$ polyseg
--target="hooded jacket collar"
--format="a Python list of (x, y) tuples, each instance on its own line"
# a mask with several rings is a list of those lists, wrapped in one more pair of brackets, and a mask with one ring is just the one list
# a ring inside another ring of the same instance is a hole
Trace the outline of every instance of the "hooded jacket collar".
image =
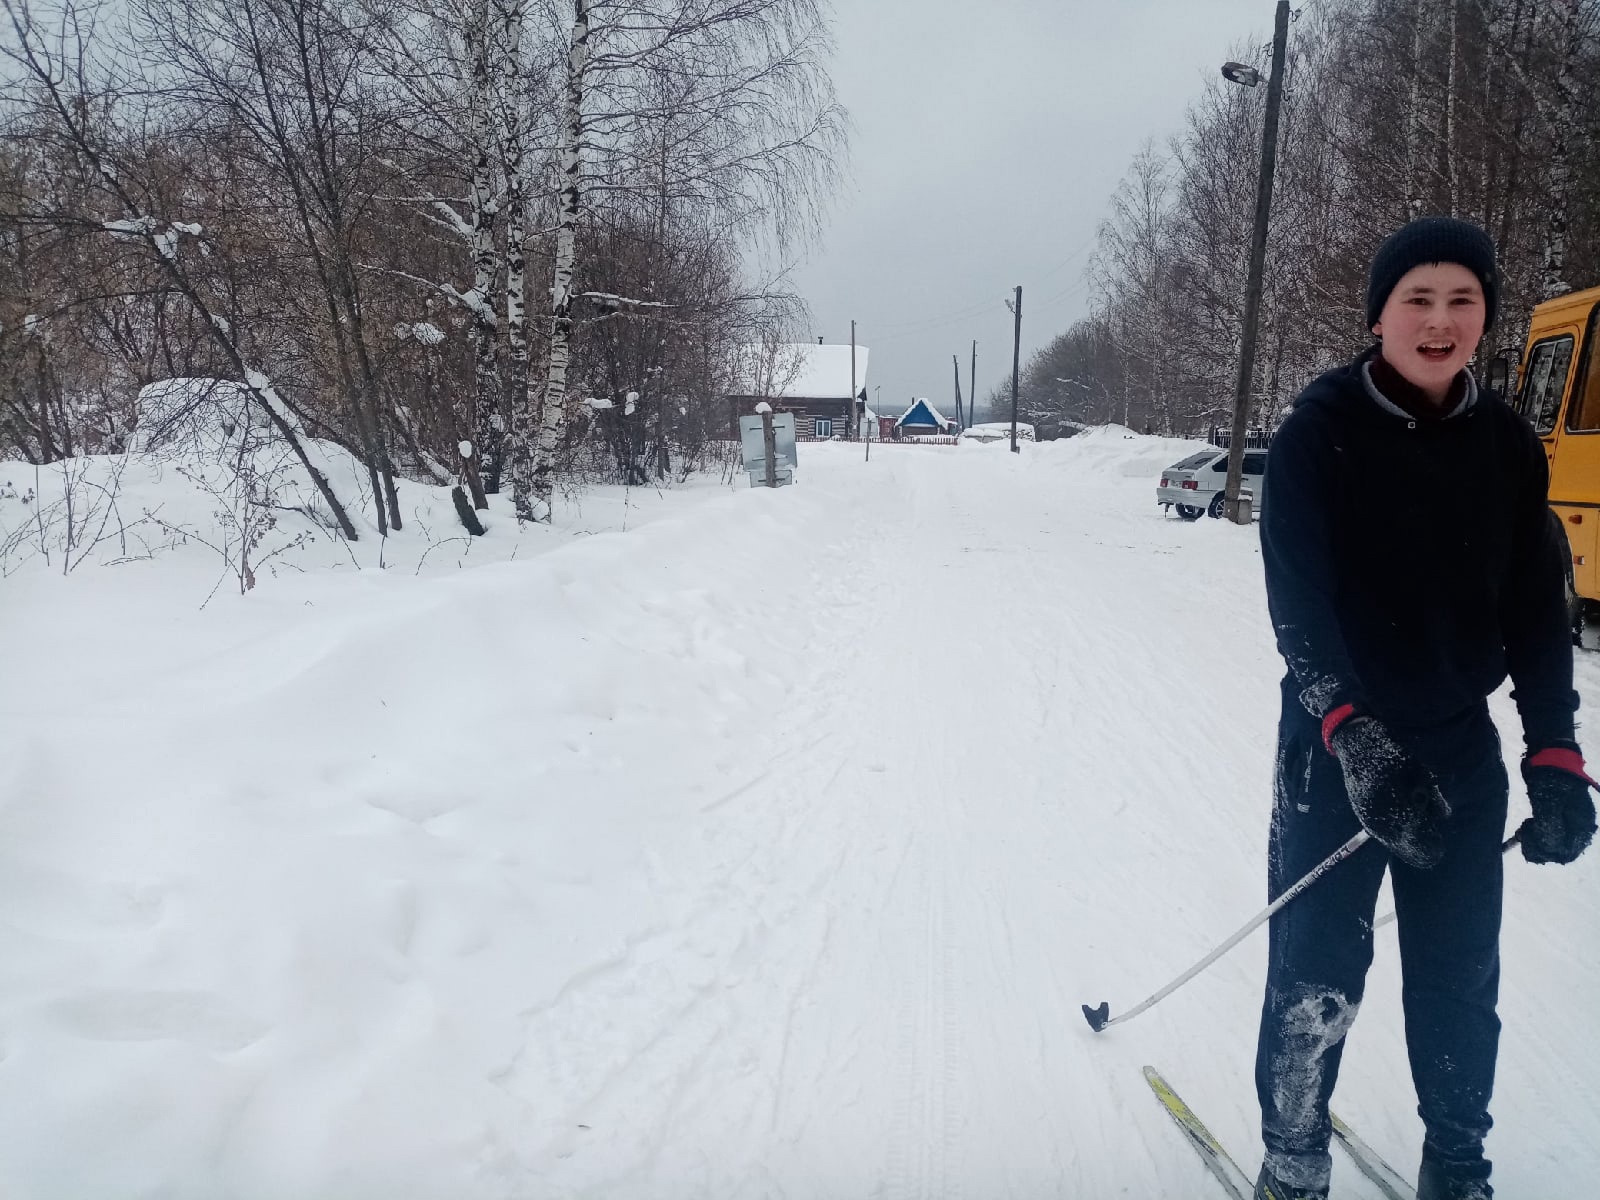
[[(1462, 371), (1452, 388), (1460, 387), (1460, 398), (1450, 410), (1439, 415), (1421, 416), (1416, 412), (1396, 403), (1374, 379), (1373, 367), (1381, 357), (1381, 347), (1374, 347), (1357, 360), (1357, 368), (1363, 389), (1369, 398), (1387, 413), (1408, 420), (1449, 420), (1464, 414), (1472, 409), (1478, 398), (1477, 384), (1469, 371)], [(1388, 385), (1391, 391), (1397, 388), (1411, 388), (1418, 393), (1418, 406), (1422, 403), (1419, 392), (1391, 366), (1385, 362), (1379, 366), (1379, 376), (1389, 376)]]

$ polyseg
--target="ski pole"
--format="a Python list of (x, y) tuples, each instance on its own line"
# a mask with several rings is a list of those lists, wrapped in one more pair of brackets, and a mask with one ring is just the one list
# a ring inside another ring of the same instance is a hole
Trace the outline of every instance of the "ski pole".
[(1099, 1032), (1110, 1026), (1133, 1018), (1151, 1007), (1200, 973), (1277, 912), (1305, 891), (1332, 868), (1358, 850), (1371, 836), (1366, 830), (1362, 829), (1289, 888), (1218, 947), (1180, 976), (1125, 1013), (1113, 1018), (1109, 1014), (1109, 1003), (1104, 1001), (1095, 1009), (1085, 1004), (1080, 1007), (1092, 1030)]
[[(1375, 921), (1373, 927), (1374, 931), (1391, 923), (1397, 918), (1397, 911), (1392, 910)], [(1520, 841), (1520, 831), (1503, 841), (1501, 849), (1503, 854), (1507, 852)]]

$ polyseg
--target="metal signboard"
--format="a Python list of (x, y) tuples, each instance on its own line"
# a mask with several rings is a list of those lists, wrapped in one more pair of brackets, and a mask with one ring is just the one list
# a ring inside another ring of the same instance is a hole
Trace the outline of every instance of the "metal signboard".
[[(739, 418), (743, 466), (750, 476), (751, 486), (764, 486), (766, 469), (763, 424), (761, 415), (746, 415)], [(777, 412), (772, 417), (776, 447), (776, 481), (780, 487), (793, 482), (793, 472), (797, 464), (795, 418), (792, 412)]]

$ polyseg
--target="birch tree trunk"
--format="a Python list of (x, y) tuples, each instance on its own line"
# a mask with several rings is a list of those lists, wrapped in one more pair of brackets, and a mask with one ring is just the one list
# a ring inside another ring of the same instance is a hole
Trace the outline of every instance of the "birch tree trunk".
[(1541, 299), (1548, 299), (1572, 290), (1564, 278), (1566, 247), (1571, 189), (1571, 161), (1570, 148), (1576, 105), (1576, 90), (1573, 84), (1573, 63), (1579, 52), (1579, 28), (1580, 0), (1562, 0), (1562, 26), (1558, 44), (1560, 59), (1555, 81), (1556, 99), (1547, 112), (1553, 133), (1549, 165), (1549, 208), (1544, 230)]
[[(500, 105), (500, 133), (506, 192), (506, 326), (510, 376), (508, 393), (513, 399), (509, 445), (514, 479), (527, 477), (530, 454), (530, 401), (528, 391), (529, 355), (526, 326), (526, 278), (525, 247), (527, 203), (526, 175), (527, 155), (523, 116), (518, 98), (522, 71), (522, 0), (498, 0), (504, 69)], [(499, 491), (501, 465), (505, 450), (497, 455), (493, 490)], [(498, 443), (508, 441), (503, 417), (495, 435)]]
[(561, 152), (562, 187), (560, 193), (552, 292), (552, 309), (549, 359), (539, 431), (526, 481), (519, 476), (514, 482), (518, 520), (551, 520), (555, 455), (562, 425), (570, 350), (572, 283), (581, 195), (584, 73), (587, 64), (589, 0), (574, 0), (575, 15), (567, 60)]
[(1444, 132), (1444, 148), (1449, 194), (1449, 212), (1452, 217), (1458, 216), (1460, 211), (1459, 180), (1456, 148), (1457, 136), (1457, 83), (1459, 0), (1450, 0), (1449, 53), (1446, 92)]
[(1420, 213), (1422, 203), (1418, 186), (1418, 167), (1422, 97), (1421, 93), (1422, 57), (1426, 0), (1415, 0), (1412, 67), (1405, 147), (1404, 206), (1403, 219), (1408, 220)]
[(471, 135), (475, 154), (471, 197), (472, 249), (475, 301), (471, 307), (474, 362), (473, 453), (462, 460), (461, 469), (476, 509), (487, 509), (486, 492), (498, 491), (503, 420), (500, 411), (496, 316), (492, 293), (498, 277), (495, 228), (497, 212), (491, 169), (491, 63), (493, 39), (490, 17), (490, 0), (473, 0), (469, 13), (468, 36), (472, 43)]

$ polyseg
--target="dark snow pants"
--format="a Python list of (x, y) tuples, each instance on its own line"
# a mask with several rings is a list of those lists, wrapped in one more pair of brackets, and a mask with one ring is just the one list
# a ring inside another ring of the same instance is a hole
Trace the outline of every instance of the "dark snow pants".
[[(1398, 921), (1407, 1049), (1425, 1131), (1424, 1153), (1456, 1178), (1487, 1178), (1490, 1169), (1481, 1145), (1487, 1132), (1500, 1025), (1497, 1013), (1503, 841), (1508, 785), (1498, 737), (1485, 705), (1442, 725), (1422, 730), (1391, 729), (1398, 740), (1432, 770), (1451, 808), (1443, 861), (1426, 871), (1393, 860), (1385, 848), (1371, 841), (1271, 919), (1268, 977), (1255, 1067), (1267, 1163), (1284, 1182), (1304, 1187), (1326, 1187), (1331, 1164), (1329, 1102), (1339, 1069), (1344, 1040), (1360, 1004), (1373, 952), (1375, 905), (1384, 871), (1390, 871)], [(1319, 725), (1287, 691), (1280, 725), (1269, 850), (1269, 894), (1274, 898), (1359, 830), (1337, 760), (1322, 746)]]

